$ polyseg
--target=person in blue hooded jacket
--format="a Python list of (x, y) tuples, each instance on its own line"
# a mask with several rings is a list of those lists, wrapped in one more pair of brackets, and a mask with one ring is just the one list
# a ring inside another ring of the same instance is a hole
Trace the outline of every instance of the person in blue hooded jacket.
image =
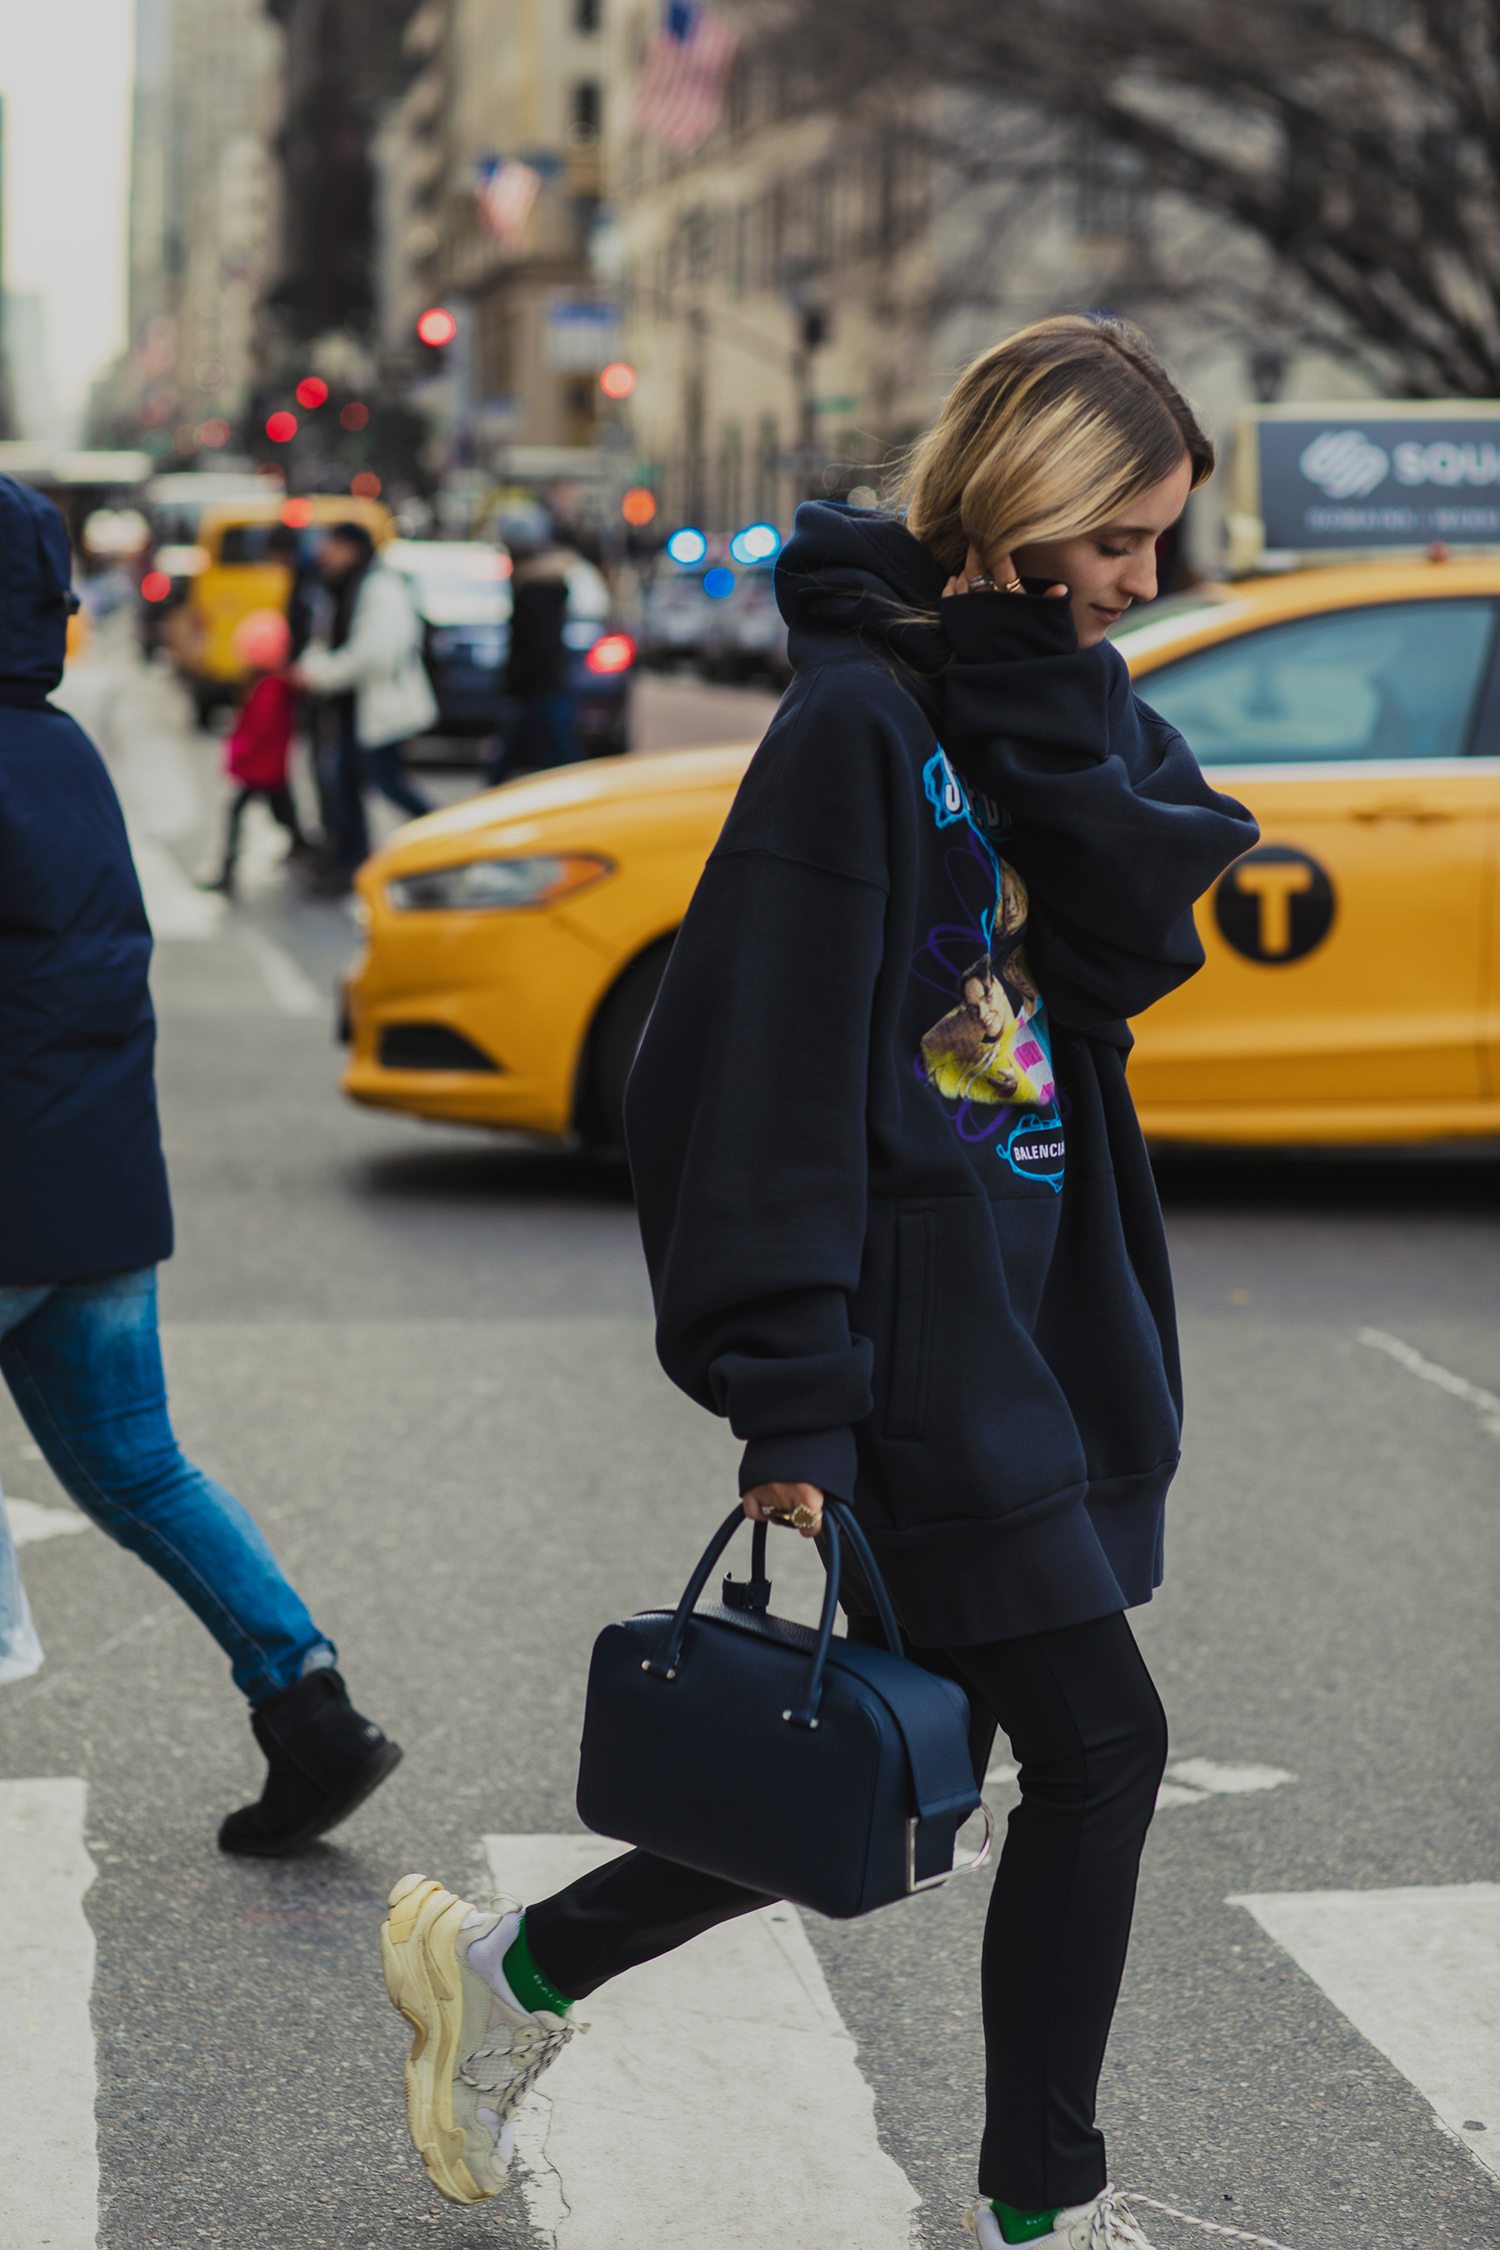
[[(1210, 789), (1184, 740), (1137, 697), (1107, 630), (1156, 588), (1155, 547), (1214, 463), (1210, 442), (1142, 337), (1121, 324), (1060, 317), (1015, 334), (969, 367), (912, 460), (901, 516), (805, 505), (775, 571), (796, 676), (749, 770), (684, 920), (627, 1091), (627, 1139), (666, 1372), (745, 1441), (739, 1480), (746, 1514), (819, 1536), (825, 1495), (851, 1504), (886, 1579), (911, 1655), (964, 1687), (978, 1779), (997, 1725), (1009, 1735), (1021, 1781), (990, 1905), (979, 1980), (987, 2050), (986, 2121), (969, 2224), (985, 2250), (1024, 2241), (1070, 2250), (1150, 2250), (1108, 2174), (1094, 2098), (1127, 1949), (1139, 1859), (1167, 1754), (1165, 1716), (1125, 1616), (1161, 1581), (1164, 1501), (1179, 1455), (1182, 1401), (1170, 1277), (1160, 1211), (1125, 1075), (1129, 1020), (1202, 965), (1192, 906), (1257, 834), (1245, 809)], [(532, 1906), (478, 1911), (421, 1876), (397, 1884), (385, 1938), (388, 1987), (419, 2032), (408, 2067), (408, 2119), (434, 2185), (475, 2201), (503, 2184), (516, 2102), (571, 2035), (570, 2008), (608, 1979), (766, 1901), (739, 1884), (635, 1850)], [(881, 1639), (858, 1585), (845, 1582), (854, 1638)]]
[[(0, 475), (0, 1371), (48, 1466), (92, 1522), (155, 1569), (199, 1617), (229, 1657), (269, 1770), (261, 1799), (226, 1818), (218, 1838), (225, 1850), (272, 1857), (303, 1848), (360, 1804), (399, 1761), (400, 1750), (350, 1705), (330, 1643), (280, 1570), (264, 1537), (240, 1503), (181, 1454), (169, 1421), (157, 1326), (155, 1267), (172, 1253), (173, 1229), (154, 1085), (155, 1022), (147, 982), (152, 940), (119, 804), (99, 753), (77, 724), (47, 700), (61, 678), (72, 595), (70, 546), (61, 517), (45, 496)], [(0, 1679), (18, 1677), (41, 1662), (0, 1507)]]

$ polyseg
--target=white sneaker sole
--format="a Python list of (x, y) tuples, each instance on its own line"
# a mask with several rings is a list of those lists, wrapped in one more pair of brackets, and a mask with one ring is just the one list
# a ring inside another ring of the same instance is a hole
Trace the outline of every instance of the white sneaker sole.
[(381, 1932), (384, 1979), (391, 2002), (412, 2027), (415, 2037), (404, 2068), (408, 2130), (431, 2184), (447, 2199), (463, 2206), (488, 2200), (500, 2189), (480, 2187), (464, 2159), (465, 2134), (453, 2115), (453, 2088), (463, 2017), (463, 2003), (455, 1941), (469, 1906), (433, 1880), (413, 1874), (396, 1883), (389, 1896), (389, 1912)]

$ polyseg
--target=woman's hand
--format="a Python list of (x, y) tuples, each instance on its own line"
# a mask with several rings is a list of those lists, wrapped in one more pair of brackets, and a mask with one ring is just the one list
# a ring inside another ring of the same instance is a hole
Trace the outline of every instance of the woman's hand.
[[(974, 579), (991, 579), (998, 590), (1011, 591), (1018, 582), (1018, 576), (1010, 554), (998, 554), (989, 565), (971, 543), (968, 550), (963, 572), (949, 578), (943, 589), (943, 598), (969, 593)], [(1047, 588), (1048, 597), (1067, 596), (1067, 585), (1059, 583)]]
[(771, 1482), (751, 1489), (742, 1496), (743, 1511), (752, 1522), (781, 1523), (800, 1509), (807, 1520), (797, 1522), (794, 1526), (804, 1538), (815, 1538), (821, 1530), (824, 1495), (819, 1488), (801, 1482)]

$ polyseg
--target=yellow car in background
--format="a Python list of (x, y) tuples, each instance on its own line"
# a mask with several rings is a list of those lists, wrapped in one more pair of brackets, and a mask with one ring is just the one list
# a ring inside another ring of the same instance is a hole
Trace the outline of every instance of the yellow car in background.
[[(1151, 1139), (1227, 1143), (1423, 1143), (1500, 1133), (1500, 954), (1495, 869), (1500, 830), (1500, 558), (1436, 564), (1371, 564), (1212, 587), (1148, 611), (1115, 634), (1144, 698), (1182, 731), (1216, 784), (1250, 805), (1263, 836), (1198, 906), (1205, 970), (1141, 1019), (1129, 1077)], [(502, 787), (410, 825), (360, 870), (367, 943), (346, 987), (352, 1054), (342, 1085), (354, 1100), (432, 1118), (617, 1142), (625, 1078), (683, 912), (751, 754), (751, 746), (602, 761)]]
[(266, 498), (223, 503), (205, 510), (198, 529), (201, 565), (188, 582), (187, 623), (182, 639), (189, 682), (203, 716), (215, 701), (228, 701), (245, 676), (232, 644), (235, 627), (253, 611), (266, 608), (284, 610), (292, 587), (292, 568), (270, 551), (270, 540), (278, 525), (294, 530), (309, 555), (331, 524), (349, 521), (364, 523), (378, 547), (394, 535), (392, 512), (378, 501), (336, 494), (285, 497), (274, 493)]

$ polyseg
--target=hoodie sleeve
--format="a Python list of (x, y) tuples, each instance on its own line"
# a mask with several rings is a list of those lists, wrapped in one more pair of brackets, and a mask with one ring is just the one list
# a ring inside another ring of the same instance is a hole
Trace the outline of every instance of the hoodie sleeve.
[(1193, 905), (1220, 873), (1258, 840), (1257, 824), (1243, 806), (1211, 789), (1182, 736), (1134, 696), (1123, 658), (1110, 643), (1079, 651), (1069, 604), (1043, 596), (996, 593), (948, 597), (941, 608), (955, 659), (945, 678), (944, 747), (970, 786), (985, 794), (1010, 819), (1005, 850), (1026, 880), (1030, 899), (1029, 952), (1050, 1012), (1075, 1028), (1090, 1029), (1136, 1014), (1192, 976), (1205, 959), (1193, 921)]
[(770, 1481), (804, 1481), (851, 1499), (856, 1458), (852, 1426), (871, 1412), (872, 1344), (850, 1331), (848, 1303), (859, 1279), (866, 1220), (866, 1087), (875, 987), (883, 955), (887, 881), (883, 764), (865, 729), (839, 725), (816, 688), (779, 717), (752, 765), (685, 918), (627, 1090), (627, 1134), (642, 1234), (656, 1302), (658, 1355), (670, 1378), (745, 1440), (740, 1490)]

